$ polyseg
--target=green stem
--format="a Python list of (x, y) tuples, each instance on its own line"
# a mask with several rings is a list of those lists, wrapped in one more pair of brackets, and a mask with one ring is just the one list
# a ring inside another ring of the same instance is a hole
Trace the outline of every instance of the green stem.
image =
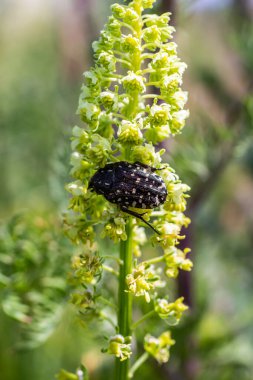
[(132, 326), (132, 330), (135, 330), (137, 326), (147, 319), (151, 317), (155, 314), (155, 311), (153, 310), (147, 313), (133, 324)]
[[(127, 240), (120, 243), (120, 257), (122, 264), (120, 265), (119, 276), (118, 305), (118, 322), (119, 334), (126, 337), (131, 335), (132, 315), (132, 293), (127, 292), (126, 277), (128, 274), (132, 273), (133, 259), (133, 224), (132, 217), (128, 217), (128, 221), (126, 224), (126, 230)], [(126, 110), (125, 115), (129, 120), (134, 119), (139, 111), (139, 93), (134, 90), (129, 99), (129, 104)], [(134, 30), (134, 35), (138, 38), (141, 44), (142, 22), (141, 16), (142, 10), (142, 0), (132, 0), (132, 7), (139, 16), (139, 20), (135, 23)], [(115, 380), (125, 380), (129, 379), (128, 375), (130, 359), (119, 362), (121, 361), (116, 357), (116, 367)], [(131, 58), (132, 69), (136, 74), (141, 68), (141, 54), (138, 50)], [(124, 155), (125, 160), (129, 161), (131, 158), (131, 147), (129, 146), (125, 148)]]
[(132, 367), (129, 372), (129, 378), (132, 378), (137, 369), (147, 360), (149, 355), (148, 354), (147, 352), (146, 352), (142, 354), (140, 358), (136, 361)]
[(101, 296), (98, 297), (99, 301), (103, 302), (104, 304), (112, 308), (112, 309), (116, 309), (117, 311), (117, 306), (105, 298)]
[(165, 260), (165, 256), (163, 255), (161, 256), (159, 256), (145, 261), (144, 263), (147, 265), (149, 265), (159, 263)]
[(113, 327), (114, 331), (116, 327), (114, 323), (111, 319), (111, 318), (106, 315), (105, 313), (101, 312), (100, 311), (100, 315), (99, 313), (101, 319), (106, 321)]
[(103, 270), (104, 270), (115, 275), (117, 278), (118, 276), (119, 275), (117, 271), (114, 270), (114, 269), (107, 265), (103, 264), (102, 266)]
[[(132, 237), (133, 233), (132, 222), (132, 218), (129, 218), (126, 226), (127, 240), (125, 241), (121, 241), (120, 248), (120, 258), (122, 261), (122, 265), (120, 266), (119, 277), (118, 309), (118, 322), (119, 334), (125, 337), (131, 335), (132, 308), (132, 296), (130, 292), (126, 292), (126, 275), (132, 272), (132, 263), (133, 259), (132, 254)], [(129, 359), (122, 362), (117, 358), (116, 361), (116, 380), (126, 380), (128, 377)]]

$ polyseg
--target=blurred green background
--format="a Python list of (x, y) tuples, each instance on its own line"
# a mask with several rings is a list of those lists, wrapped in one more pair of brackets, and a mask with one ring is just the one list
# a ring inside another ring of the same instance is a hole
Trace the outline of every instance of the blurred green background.
[[(89, 329), (83, 330), (68, 302), (68, 286), (65, 281), (73, 247), (63, 235), (60, 215), (67, 203), (64, 185), (68, 181), (71, 127), (81, 123), (75, 115), (83, 73), (92, 64), (91, 42), (97, 38), (109, 12), (111, 1), (92, 0), (0, 0), (0, 147), (1, 199), (0, 260), (0, 380), (50, 380), (63, 367), (73, 372), (82, 361), (88, 368), (94, 380), (109, 377), (106, 372), (112, 362), (99, 352), (104, 340), (95, 340)], [(157, 367), (152, 360), (136, 376), (141, 379), (200, 380), (253, 380), (253, 374), (253, 183), (253, 79), (253, 6), (251, 0), (219, 1), (198, 0), (164, 1), (157, 3), (157, 12), (173, 10), (173, 22), (177, 30), (175, 38), (180, 56), (188, 65), (183, 88), (189, 92), (189, 107), (191, 115), (183, 134), (168, 143), (166, 158), (184, 181), (192, 187), (188, 210), (192, 223), (186, 234), (185, 244), (191, 247), (194, 266), (192, 274), (181, 275), (178, 281), (178, 291), (191, 306), (191, 312), (173, 332), (177, 342), (168, 365)]]

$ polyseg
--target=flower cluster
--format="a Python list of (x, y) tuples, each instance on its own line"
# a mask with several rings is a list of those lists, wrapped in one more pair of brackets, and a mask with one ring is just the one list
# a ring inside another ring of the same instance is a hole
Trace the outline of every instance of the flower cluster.
[(179, 297), (175, 302), (171, 303), (170, 303), (165, 299), (157, 299), (155, 302), (155, 310), (161, 319), (165, 319), (168, 324), (173, 325), (177, 324), (180, 320), (183, 312), (189, 308), (184, 304), (183, 303), (183, 297)]
[(145, 350), (157, 360), (160, 364), (165, 363), (169, 360), (170, 354), (170, 347), (175, 344), (175, 342), (171, 337), (171, 335), (169, 331), (167, 331), (163, 333), (157, 338), (154, 337), (149, 334), (145, 336), (144, 342), (144, 346)]
[(97, 280), (98, 277), (99, 279), (101, 275), (102, 265), (102, 258), (95, 254), (88, 253), (86, 254), (78, 255), (73, 258), (72, 265), (73, 272), (72, 277), (71, 279), (73, 283), (80, 284), (96, 284)]
[[(168, 195), (164, 204), (143, 214), (142, 218), (150, 222), (160, 234), (151, 236), (151, 242), (163, 248), (163, 254), (159, 260), (140, 261), (141, 247), (147, 240), (142, 220), (133, 217), (131, 239), (131, 252), (136, 258), (136, 263), (133, 269), (125, 278), (125, 293), (144, 298), (148, 303), (153, 297), (157, 314), (163, 319), (178, 322), (186, 307), (180, 298), (172, 303), (160, 298), (156, 291), (165, 284), (161, 279), (161, 268), (156, 265), (161, 262), (168, 277), (176, 277), (179, 270), (190, 270), (192, 265), (190, 260), (186, 257), (188, 250), (181, 251), (177, 246), (183, 226), (187, 226), (191, 222), (184, 214), (189, 187), (181, 182), (178, 176), (169, 164), (161, 163), (165, 149), (157, 149), (155, 145), (181, 132), (189, 113), (184, 107), (187, 101), (187, 93), (181, 89), (182, 78), (186, 65), (177, 57), (177, 46), (172, 40), (174, 28), (169, 25), (170, 14), (166, 13), (160, 16), (144, 12), (147, 8), (152, 8), (156, 0), (133, 0), (127, 5), (114, 4), (111, 8), (112, 13), (98, 41), (93, 43), (94, 67), (85, 73), (77, 112), (84, 123), (83, 127), (74, 126), (71, 141), (71, 174), (73, 181), (66, 186), (71, 196), (68, 210), (64, 216), (65, 231), (74, 243), (92, 247), (98, 229), (102, 238), (109, 238), (114, 242), (124, 244), (129, 238), (126, 225), (129, 216), (115, 204), (109, 203), (102, 194), (99, 195), (89, 189), (89, 181), (96, 171), (109, 163), (120, 161), (137, 162), (157, 168), (167, 188)], [(73, 281), (82, 282), (92, 285), (100, 278), (102, 266), (99, 257), (84, 254), (73, 260)], [(145, 340), (145, 349), (161, 363), (168, 360), (170, 347), (174, 342), (167, 331), (158, 338), (147, 336)], [(122, 361), (128, 359), (131, 353), (129, 338), (118, 334), (110, 339), (107, 352), (116, 356)], [(72, 302), (80, 309), (93, 309), (95, 301), (94, 294), (86, 290), (81, 294), (77, 292), (73, 296)]]
[(187, 248), (183, 250), (183, 251), (173, 246), (165, 250), (165, 255), (164, 255), (166, 267), (165, 271), (167, 276), (172, 278), (176, 278), (180, 269), (182, 270), (189, 271), (191, 270), (193, 265), (190, 259), (186, 258), (186, 256), (190, 251), (191, 250)]
[(146, 301), (146, 302), (150, 302), (150, 291), (158, 287), (163, 287), (165, 284), (161, 281), (160, 277), (157, 272), (153, 266), (147, 265), (143, 262), (135, 267), (132, 273), (126, 276), (126, 283), (130, 292), (136, 296), (144, 296)]
[(111, 337), (109, 341), (109, 345), (107, 350), (105, 351), (110, 354), (114, 355), (122, 361), (126, 360), (127, 359), (131, 356), (132, 352), (131, 351), (131, 337), (123, 337), (122, 335), (118, 334), (116, 335)]
[[(71, 158), (71, 174), (75, 180), (66, 186), (71, 195), (70, 205), (65, 217), (66, 232), (75, 243), (94, 240), (94, 226), (102, 222), (104, 226), (103, 237), (107, 236), (116, 241), (126, 239), (124, 224), (112, 221), (125, 218), (115, 205), (108, 204), (102, 196), (98, 196), (87, 189), (89, 180), (96, 170), (109, 162), (126, 159), (133, 162), (139, 161), (145, 164), (161, 167), (161, 156), (164, 151), (155, 151), (154, 145), (181, 131), (188, 113), (184, 108), (187, 98), (187, 93), (181, 90), (182, 76), (186, 66), (177, 56), (176, 45), (171, 39), (174, 28), (169, 25), (169, 13), (161, 15), (143, 14), (143, 10), (153, 7), (154, 1), (134, 1), (127, 6), (116, 4), (112, 5), (112, 15), (101, 34), (100, 39), (93, 44), (95, 66), (84, 74), (84, 80), (79, 101), (78, 112), (85, 123), (85, 128), (74, 127), (71, 145), (73, 152)], [(167, 214), (160, 218), (159, 225), (161, 232), (166, 234), (166, 224), (171, 211), (181, 212), (185, 210), (187, 186), (181, 183), (178, 177), (173, 173), (168, 165), (161, 173), (168, 188), (168, 197), (163, 209)]]

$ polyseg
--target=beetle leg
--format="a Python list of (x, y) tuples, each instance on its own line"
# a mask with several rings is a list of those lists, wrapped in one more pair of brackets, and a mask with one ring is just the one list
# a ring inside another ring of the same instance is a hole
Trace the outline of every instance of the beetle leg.
[(155, 232), (159, 235), (160, 235), (160, 232), (157, 230), (148, 222), (141, 216), (145, 214), (146, 213), (139, 214), (133, 211), (128, 209), (127, 207), (123, 206), (120, 207), (122, 211), (129, 214), (130, 215), (140, 219), (141, 220), (146, 224)]

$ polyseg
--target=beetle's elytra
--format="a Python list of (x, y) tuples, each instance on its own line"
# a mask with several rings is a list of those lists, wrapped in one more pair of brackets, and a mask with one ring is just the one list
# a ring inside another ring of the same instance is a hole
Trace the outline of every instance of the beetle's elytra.
[(166, 186), (161, 177), (154, 173), (157, 169), (138, 162), (132, 163), (121, 161), (120, 162), (112, 163), (105, 165), (105, 167), (100, 169), (94, 174), (89, 183), (89, 189), (93, 190), (98, 194), (102, 194), (109, 202), (117, 204), (121, 209), (123, 211), (140, 219), (147, 224), (157, 233), (153, 226), (143, 219), (142, 215), (144, 215), (128, 209), (131, 207), (141, 209), (152, 209), (157, 207), (165, 202), (167, 194)]

